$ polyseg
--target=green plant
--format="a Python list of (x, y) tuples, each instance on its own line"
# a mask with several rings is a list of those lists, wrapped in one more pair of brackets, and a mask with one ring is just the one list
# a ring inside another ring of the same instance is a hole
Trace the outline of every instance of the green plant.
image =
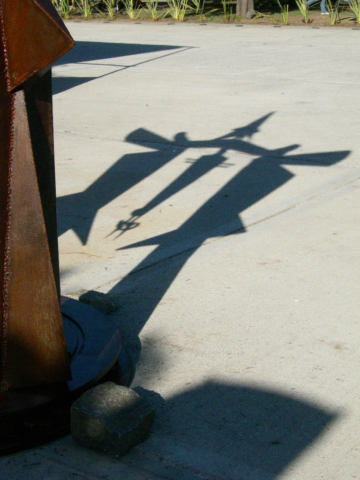
[(158, 0), (151, 0), (146, 2), (146, 6), (148, 14), (149, 14), (153, 21), (157, 21), (162, 19), (166, 17), (170, 11), (166, 10), (158, 11), (157, 6), (158, 8)]
[[(199, 15), (200, 19), (201, 22), (205, 22), (206, 20), (204, 12), (205, 2), (205, 0), (191, 0), (195, 6), (196, 7), (192, 9), (195, 10), (195, 14), (198, 15)], [(209, 15), (214, 12), (218, 10), (219, 9), (212, 9), (212, 10), (205, 12)]]
[(59, 13), (61, 17), (66, 19), (69, 18), (69, 17), (71, 13), (73, 9), (74, 11), (74, 3), (73, 1), (70, 5), (70, 0), (54, 0), (53, 2), (55, 7)]
[(326, 5), (327, 9), (329, 13), (330, 22), (333, 26), (337, 23), (339, 23), (338, 14), (338, 8), (334, 8), (332, 4), (331, 0), (327, 0)]
[(81, 16), (87, 20), (88, 19), (92, 17), (92, 12), (94, 5), (95, 4), (91, 4), (89, 0), (76, 0), (76, 2), (77, 8)]
[(105, 5), (106, 11), (110, 20), (113, 20), (114, 18), (114, 9), (116, 8), (117, 4), (117, 0), (103, 0), (103, 2)]
[(199, 15), (199, 12), (201, 17), (202, 15), (205, 3), (205, 0), (191, 0), (192, 2), (195, 6), (195, 11), (196, 15)]
[(349, 7), (353, 14), (354, 14), (356, 23), (360, 24), (360, 0), (350, 0), (349, 5)]
[(184, 21), (185, 16), (189, 9), (190, 10), (194, 10), (193, 8), (188, 5), (188, 0), (167, 0), (167, 1), (169, 8), (169, 13), (172, 18), (179, 21)]
[(259, 19), (260, 18), (267, 18), (271, 20), (274, 24), (276, 23), (275, 19), (270, 15), (264, 14), (260, 12), (255, 12), (256, 15), (255, 16), (253, 19), (253, 21), (257, 22), (255, 21)]
[(134, 20), (138, 19), (141, 14), (141, 9), (135, 9), (135, 0), (122, 0), (123, 3), (125, 8), (124, 9), (126, 13), (129, 17), (130, 19)]
[(277, 0), (277, 2), (280, 8), (283, 24), (284, 25), (288, 25), (289, 7), (289, 5), (288, 4), (283, 6), (282, 4), (281, 6), (280, 0)]
[(60, 0), (52, 0), (52, 2), (56, 9), (59, 13), (60, 15), (60, 2), (61, 4)]
[(230, 22), (234, 20), (235, 18), (235, 14), (233, 17), (232, 11), (232, 7), (229, 8), (228, 4), (227, 4), (226, 0), (222, 0), (223, 10), (224, 15), (224, 19), (226, 22)]
[(303, 16), (304, 22), (306, 25), (309, 21), (308, 14), (308, 9), (306, 0), (295, 0), (296, 2), (296, 4), (299, 10), (301, 15)]

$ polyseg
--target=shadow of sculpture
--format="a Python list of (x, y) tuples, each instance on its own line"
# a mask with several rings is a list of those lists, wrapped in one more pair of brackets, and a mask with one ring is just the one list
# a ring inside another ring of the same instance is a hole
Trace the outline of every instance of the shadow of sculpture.
[(133, 154), (126, 154), (117, 161), (92, 184), (87, 189), (82, 192), (59, 197), (57, 201), (58, 213), (58, 230), (60, 236), (69, 230), (73, 230), (84, 245), (87, 243), (89, 234), (98, 211), (131, 188), (151, 175), (171, 161), (176, 157), (171, 149), (165, 149), (160, 145), (152, 151)]
[[(288, 155), (298, 146), (294, 145), (274, 150), (268, 150), (245, 141), (243, 137), (250, 136), (258, 130), (259, 121), (245, 128), (236, 130), (229, 135), (207, 142), (191, 142), (187, 140), (185, 144), (192, 148), (217, 147), (218, 151), (210, 155), (204, 155), (190, 165), (188, 169), (141, 208), (133, 212), (130, 220), (118, 222), (117, 233), (126, 233), (128, 223), (135, 226), (141, 222), (141, 217), (177, 193), (196, 181), (212, 169), (226, 164), (226, 151), (230, 149), (240, 152), (255, 153), (259, 155), (234, 176), (177, 229), (126, 246), (119, 250), (150, 246), (155, 247), (150, 254), (139, 263), (133, 271), (108, 293), (116, 295), (120, 292), (119, 298), (122, 308), (133, 321), (124, 327), (135, 343), (137, 336), (176, 277), (188, 260), (207, 239), (232, 234), (239, 234), (246, 231), (239, 215), (243, 211), (258, 202), (290, 180), (294, 175), (282, 166), (291, 165), (316, 166), (327, 167), (340, 161), (348, 155), (348, 151), (298, 155)], [(176, 145), (178, 154), (188, 147)], [(153, 272), (145, 273), (149, 266), (153, 267)], [(132, 275), (137, 275), (137, 281), (133, 282)], [(135, 133), (128, 138), (134, 141)], [(165, 263), (167, 258), (171, 258), (171, 262)], [(136, 314), (132, 313), (133, 306), (136, 310)], [(266, 120), (267, 116), (259, 122)], [(129, 291), (127, 285), (131, 286)]]
[(157, 415), (152, 435), (143, 447), (146, 452), (192, 470), (196, 479), (196, 473), (215, 478), (222, 478), (231, 480), (248, 479), (274, 480), (297, 457), (313, 444), (319, 436), (338, 416), (337, 412), (332, 412), (292, 395), (291, 397), (283, 392), (256, 388), (245, 384), (219, 382), (212, 379), (201, 384), (188, 388), (166, 401), (157, 393), (138, 387), (134, 389), (149, 400), (156, 407)]
[[(230, 150), (255, 156), (249, 164), (237, 173), (182, 224), (178, 229), (128, 245), (119, 250), (131, 249), (146, 246), (154, 246), (153, 251), (145, 258), (121, 281), (108, 293), (119, 296), (122, 311), (127, 320), (122, 327), (130, 344), (139, 347), (138, 334), (178, 274), (191, 256), (207, 239), (226, 235), (243, 233), (245, 229), (240, 217), (241, 212), (260, 201), (290, 180), (294, 175), (284, 167), (288, 165), (328, 167), (337, 163), (347, 157), (350, 151), (327, 152), (308, 154), (291, 154), (299, 145), (292, 145), (276, 149), (268, 149), (250, 142), (251, 137), (258, 132), (261, 126), (272, 115), (271, 113), (245, 126), (234, 130), (227, 135), (204, 141), (190, 141), (184, 133), (180, 133), (170, 140), (142, 129), (134, 131), (127, 138), (128, 142), (152, 147), (152, 151), (125, 155), (121, 158), (84, 191), (58, 198), (59, 228), (60, 236), (71, 228), (85, 245), (89, 234), (98, 210), (170, 162), (188, 149), (216, 149), (215, 153), (202, 156), (190, 164), (187, 169), (141, 208), (134, 211), (129, 219), (120, 220), (112, 233), (114, 240), (141, 223), (141, 217), (171, 197), (193, 184), (213, 169), (228, 166), (226, 152)], [(150, 275), (139, 276), (141, 271), (159, 264)], [(171, 264), (160, 263), (171, 257)], [(134, 274), (138, 274), (137, 281), (133, 282)]]
[(109, 59), (134, 55), (144, 54), (156, 52), (162, 52), (181, 48), (183, 47), (178, 46), (162, 45), (142, 44), (112, 43), (102, 42), (76, 41), (75, 47), (65, 56), (60, 59), (57, 63), (58, 65), (83, 62), (95, 62), (101, 60)]
[[(80, 63), (108, 67), (115, 67), (115, 72), (114, 70), (96, 77), (83, 77), (53, 76), (53, 94), (55, 95), (93, 80), (118, 72), (127, 68), (134, 67), (140, 64), (156, 60), (165, 56), (173, 54), (183, 50), (184, 48), (180, 46), (162, 45), (139, 44), (112, 43), (81, 41), (77, 41), (74, 48), (64, 57), (57, 62), (57, 66)], [(121, 59), (125, 57), (152, 53), (159, 53), (157, 57), (149, 59), (130, 65), (121, 65)], [(108, 63), (103, 61), (108, 59)]]
[[(120, 306), (120, 313), (113, 316), (122, 333), (124, 342), (136, 362), (139, 358), (141, 347), (138, 335), (185, 264), (207, 239), (246, 232), (239, 214), (288, 182), (294, 175), (286, 169), (286, 165), (329, 167), (346, 158), (350, 151), (327, 152), (312, 154), (294, 154), (297, 144), (271, 150), (252, 143), (250, 139), (270, 116), (269, 114), (246, 126), (234, 130), (227, 135), (207, 141), (192, 141), (182, 132), (170, 140), (142, 129), (132, 132), (126, 140), (139, 145), (151, 146), (154, 151), (125, 155), (83, 192), (59, 198), (59, 229), (61, 233), (73, 229), (85, 245), (98, 210), (170, 162), (188, 149), (211, 149), (211, 154), (204, 154), (189, 164), (188, 168), (141, 207), (133, 211), (129, 219), (120, 219), (112, 233), (114, 239), (140, 224), (142, 217), (176, 194), (190, 186), (214, 169), (228, 166), (226, 153), (230, 150), (255, 157), (177, 228), (145, 240), (127, 245), (120, 250), (152, 245), (154, 250), (108, 293), (116, 296)], [(312, 445), (337, 416), (336, 412), (328, 412), (324, 408), (283, 392), (266, 390), (247, 385), (207, 380), (203, 384), (187, 389), (165, 401), (156, 393), (139, 388), (137, 390), (154, 404), (158, 413), (152, 436), (142, 448), (150, 455), (168, 460), (170, 464), (188, 468), (186, 478), (195, 479), (200, 473), (210, 478), (274, 480), (302, 453)], [(146, 352), (147, 372), (161, 369), (161, 353), (155, 352), (152, 363), (151, 352)], [(73, 208), (77, 215), (74, 222)]]

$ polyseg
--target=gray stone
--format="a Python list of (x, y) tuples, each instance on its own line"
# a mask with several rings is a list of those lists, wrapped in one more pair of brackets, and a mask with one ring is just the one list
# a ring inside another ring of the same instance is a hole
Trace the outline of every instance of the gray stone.
[(155, 416), (155, 410), (145, 399), (129, 388), (117, 385), (111, 382), (107, 382), (89, 390), (73, 403), (71, 410), (71, 430), (73, 438), (80, 444), (91, 449), (104, 452), (119, 457), (125, 455), (130, 449), (148, 438)]
[(104, 293), (91, 290), (87, 291), (88, 290), (81, 290), (74, 294), (68, 294), (67, 296), (74, 299), (79, 301), (99, 310), (100, 311), (105, 314), (118, 310), (118, 306), (111, 297)]
[(250, 19), (254, 19), (252, 18), (256, 17), (256, 12), (253, 10), (251, 10), (246, 13), (246, 18)]

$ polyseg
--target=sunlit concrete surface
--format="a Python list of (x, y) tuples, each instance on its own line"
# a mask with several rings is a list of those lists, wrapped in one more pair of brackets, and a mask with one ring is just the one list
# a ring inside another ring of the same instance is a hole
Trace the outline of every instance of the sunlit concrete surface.
[(151, 437), (121, 461), (81, 449), (68, 437), (41, 448), (0, 459), (1, 478), (18, 479), (86, 479), (251, 480), (360, 479), (359, 430), (360, 415), (358, 374), (360, 334), (359, 321), (360, 89), (359, 32), (351, 29), (164, 24), (160, 23), (67, 23), (78, 45), (53, 70), (58, 213), (62, 293), (71, 294), (85, 288), (112, 294), (121, 306), (111, 317), (120, 326), (125, 345), (138, 365), (133, 387), (155, 404), (158, 413)]

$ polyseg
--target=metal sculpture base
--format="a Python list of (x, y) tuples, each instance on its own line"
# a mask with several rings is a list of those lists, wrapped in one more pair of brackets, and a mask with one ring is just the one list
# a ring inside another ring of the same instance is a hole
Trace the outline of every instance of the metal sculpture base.
[(4, 455), (45, 443), (70, 432), (70, 407), (74, 400), (78, 397), (87, 389), (104, 379), (112, 380), (123, 385), (129, 385), (133, 377), (132, 364), (125, 350), (121, 348), (120, 334), (109, 318), (93, 308), (74, 300), (62, 296), (62, 315), (67, 347), (70, 356), (72, 380), (65, 383), (13, 390), (0, 395), (0, 455)]

